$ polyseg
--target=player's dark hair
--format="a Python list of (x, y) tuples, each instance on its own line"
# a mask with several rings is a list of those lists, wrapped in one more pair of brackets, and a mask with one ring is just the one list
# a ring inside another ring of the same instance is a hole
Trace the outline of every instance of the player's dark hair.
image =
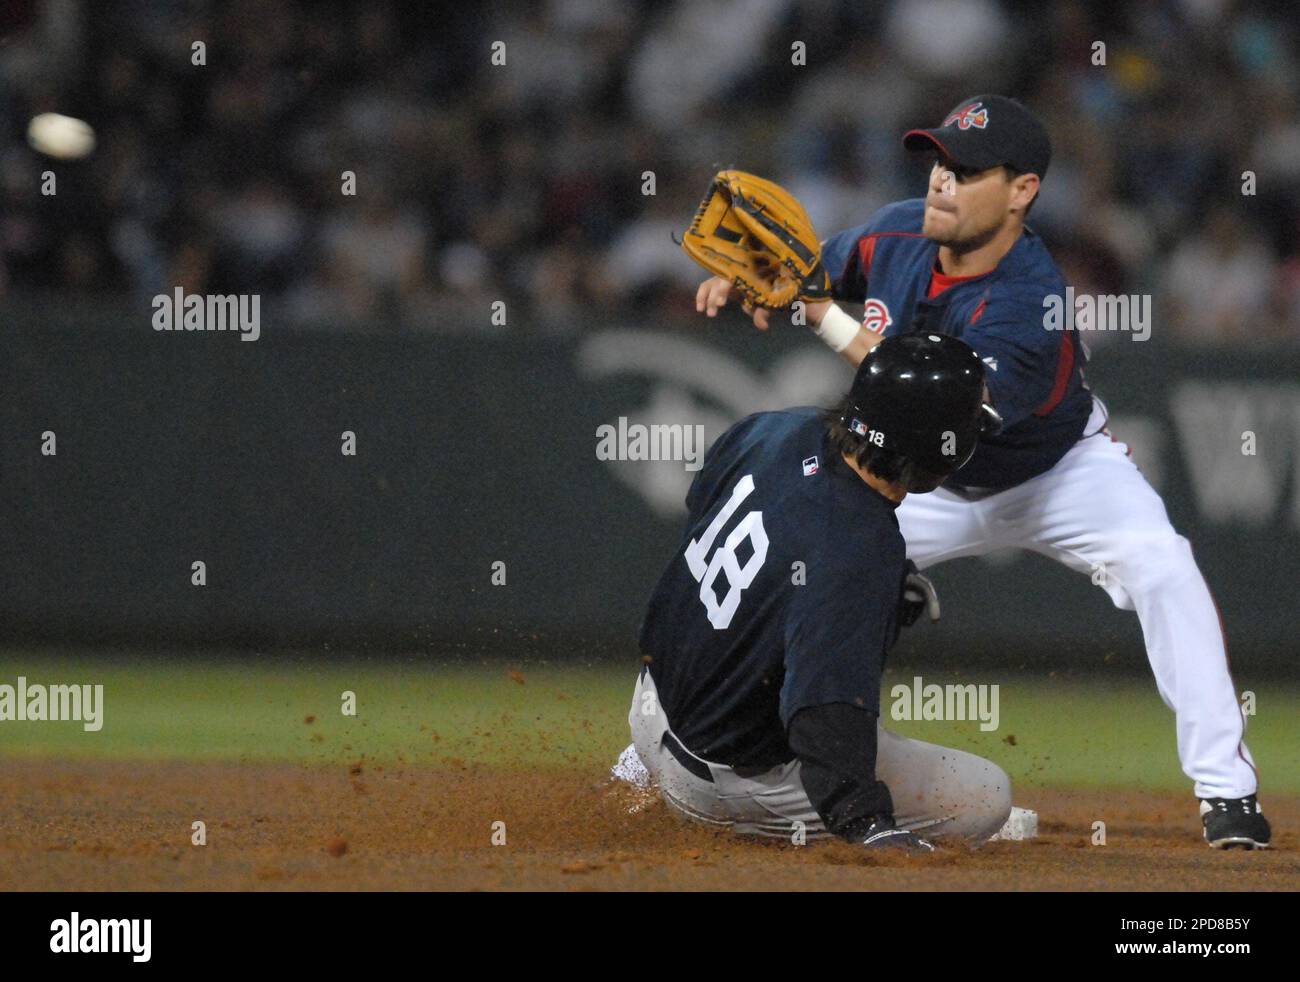
[(823, 411), (822, 420), (826, 428), (830, 447), (836, 453), (846, 455), (871, 474), (888, 482), (900, 484), (910, 492), (923, 493), (933, 490), (945, 478), (918, 466), (915, 462), (896, 451), (884, 449), (868, 442), (865, 438), (854, 433), (843, 422), (844, 418), (853, 415), (855, 411), (851, 398), (847, 393), (836, 405)]
[[(1013, 166), (1005, 163), (1003, 166), (1008, 182), (1012, 181), (1017, 177), (1026, 172), (1019, 170)], [(1026, 206), (1022, 217), (1027, 217), (1033, 206), (1037, 201), (1041, 193), (1041, 183), (1040, 189)]]

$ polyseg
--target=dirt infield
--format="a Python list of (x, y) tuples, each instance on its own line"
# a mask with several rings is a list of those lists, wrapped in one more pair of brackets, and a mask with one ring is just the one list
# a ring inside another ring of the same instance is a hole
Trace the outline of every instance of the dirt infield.
[[(452, 762), (441, 768), (348, 766), (328, 769), (290, 765), (68, 763), (8, 760), (0, 770), (0, 792), (8, 812), (0, 828), (0, 889), (107, 890), (515, 890), (811, 889), (822, 890), (1300, 890), (1300, 799), (1265, 797), (1279, 847), (1268, 853), (1217, 852), (1203, 845), (1190, 796), (1026, 791), (1016, 801), (1041, 812), (1040, 838), (1029, 842), (992, 844), (976, 852), (946, 850), (932, 857), (869, 856), (843, 843), (797, 845), (755, 842), (677, 821), (656, 801), (639, 803), (592, 772), (513, 773)], [(191, 845), (191, 822), (206, 822), (207, 845)], [(1093, 821), (1106, 821), (1106, 845), (1091, 846)], [(504, 822), (505, 845), (492, 845), (494, 822)]]

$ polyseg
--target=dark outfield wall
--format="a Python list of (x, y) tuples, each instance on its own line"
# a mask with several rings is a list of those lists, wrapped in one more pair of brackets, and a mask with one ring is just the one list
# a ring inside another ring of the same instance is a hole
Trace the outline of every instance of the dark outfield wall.
[[(419, 649), (450, 641), (476, 653), (549, 640), (580, 654), (610, 643), (626, 652), (654, 578), (677, 549), (680, 502), (690, 477), (680, 463), (622, 463), (597, 460), (597, 426), (618, 421), (703, 424), (709, 441), (729, 422), (755, 409), (827, 400), (849, 380), (848, 370), (815, 342), (791, 330), (760, 336), (739, 326), (664, 332), (611, 323), (572, 339), (492, 339), (371, 336), (278, 335), (272, 328), (250, 343), (230, 334), (156, 333), (137, 320), (58, 318), (48, 310), (31, 317), (6, 317), (0, 342), (3, 564), (0, 574), (0, 633), (14, 644), (45, 640), (281, 645), (331, 642)], [(1189, 535), (1224, 614), (1234, 660), (1264, 669), (1293, 670), (1300, 652), (1295, 623), (1300, 591), (1300, 353), (1181, 354), (1117, 335), (1095, 355), (1089, 377), (1112, 411), (1115, 431), (1164, 493), (1175, 524)], [(1100, 589), (1038, 557), (1013, 554), (938, 567), (946, 620), (904, 643), (928, 655), (1140, 664), (1141, 638), (1134, 615), (1113, 610)], [(190, 584), (194, 561), (206, 563), (207, 586)], [(343, 431), (356, 433), (356, 456), (341, 454)], [(55, 434), (57, 455), (40, 453), (46, 431)], [(504, 563), (505, 585), (492, 585), (494, 563)], [(1242, 453), (1245, 431), (1254, 432), (1255, 454)]]

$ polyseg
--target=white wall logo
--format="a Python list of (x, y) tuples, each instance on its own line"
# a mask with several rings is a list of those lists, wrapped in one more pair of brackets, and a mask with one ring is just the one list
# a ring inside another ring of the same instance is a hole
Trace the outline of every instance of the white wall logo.
[(83, 721), (83, 730), (91, 732), (99, 731), (103, 724), (103, 684), (77, 684), (28, 684), (26, 676), (19, 676), (16, 685), (0, 684), (0, 722), (17, 721)]
[(178, 285), (172, 295), (160, 294), (154, 297), (151, 305), (154, 310), (152, 325), (155, 331), (239, 331), (243, 341), (256, 341), (260, 335), (260, 295), (213, 295), (185, 294), (184, 289)]
[[(853, 373), (847, 364), (820, 345), (801, 347), (775, 359), (767, 373), (752, 370), (742, 360), (716, 347), (670, 333), (616, 328), (586, 337), (575, 355), (578, 371), (584, 376), (647, 391), (638, 404), (628, 405), (624, 411), (630, 438), (632, 426), (681, 425), (683, 441), (689, 430), (702, 434), (698, 446), (705, 449), (728, 427), (747, 414), (799, 405), (828, 405), (848, 388)], [(612, 476), (642, 498), (665, 521), (680, 518), (693, 474), (674, 460), (634, 459), (617, 456), (607, 466)]]
[[(1184, 381), (1172, 392), (1170, 407), (1200, 514), (1212, 522), (1262, 528), (1286, 521), (1293, 528), (1300, 528), (1300, 386), (1273, 383)], [(1253, 453), (1243, 453), (1243, 434), (1249, 434)]]
[(151, 955), (151, 919), (81, 919), (78, 911), (73, 911), (68, 919), (57, 919), (51, 922), (50, 950), (55, 953), (131, 953), (133, 962), (149, 962)]
[(875, 298), (869, 298), (865, 301), (862, 324), (863, 328), (878, 334), (883, 334), (887, 327), (893, 323), (888, 307), (884, 302)]

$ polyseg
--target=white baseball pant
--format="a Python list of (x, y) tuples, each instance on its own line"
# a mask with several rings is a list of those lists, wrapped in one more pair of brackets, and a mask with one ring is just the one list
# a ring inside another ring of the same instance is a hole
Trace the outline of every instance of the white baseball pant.
[(1219, 613), (1186, 539), (1172, 529), (1163, 502), (1128, 456), (1128, 448), (1105, 432), (1105, 408), (1096, 400), (1083, 438), (1049, 471), (1015, 487), (985, 496), (961, 496), (946, 489), (908, 496), (896, 511), (909, 556), (921, 569), (952, 559), (1015, 547), (1035, 551), (1098, 579), (1117, 608), (1137, 611), (1159, 694), (1176, 714), (1177, 751), (1184, 771), (1194, 782), (1197, 797), (1239, 798), (1257, 792), (1257, 773), (1244, 741), (1244, 718), (1229, 671)]

